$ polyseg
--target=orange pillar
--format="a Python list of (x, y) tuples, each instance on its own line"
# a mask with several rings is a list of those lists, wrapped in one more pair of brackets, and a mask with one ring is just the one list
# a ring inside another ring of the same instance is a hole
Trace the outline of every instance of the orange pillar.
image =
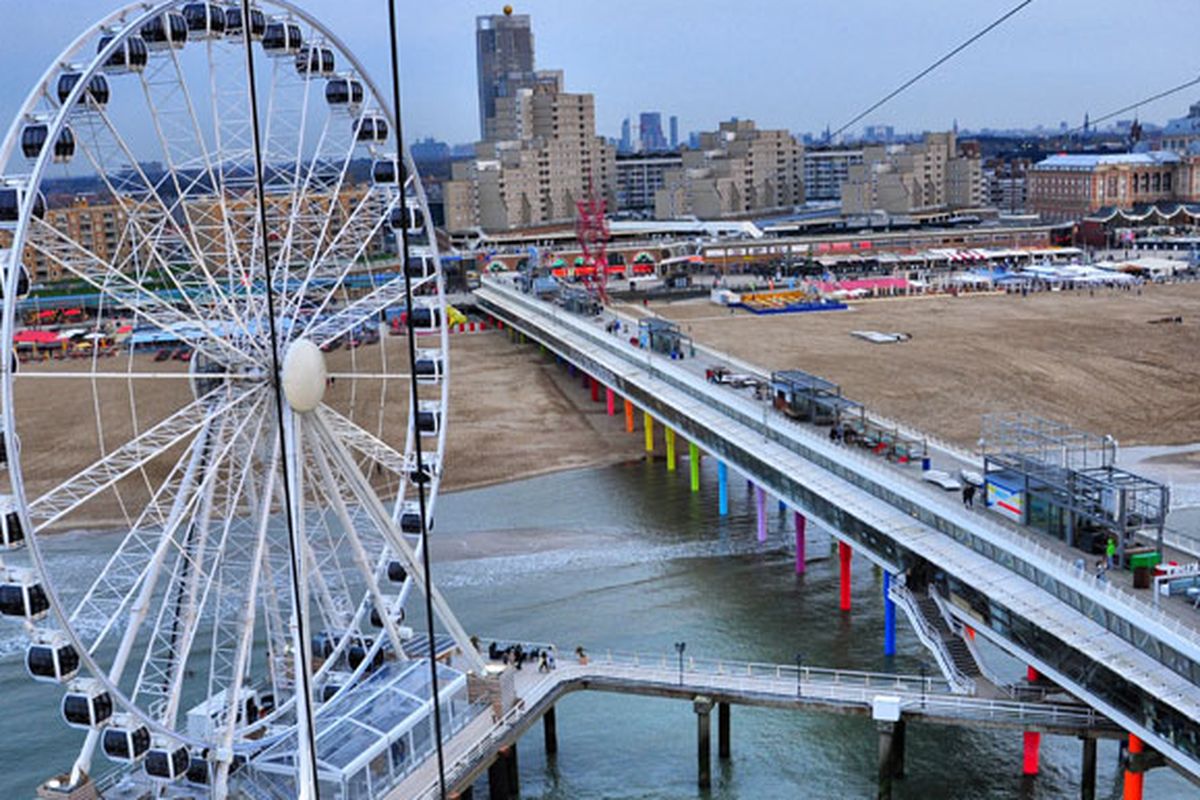
[[(1143, 800), (1144, 772), (1135, 772), (1127, 769), (1124, 773), (1123, 800)], [(1128, 753), (1131, 757), (1144, 751), (1144, 745), (1138, 736), (1130, 733), (1128, 743)]]
[(851, 564), (852, 550), (850, 546), (844, 542), (839, 541), (838, 550), (840, 565), (840, 610), (845, 611), (851, 610), (851, 594), (850, 590), (851, 576)]
[(634, 407), (631, 401), (625, 399), (624, 406), (626, 431), (629, 433), (633, 433), (635, 428), (634, 413)]

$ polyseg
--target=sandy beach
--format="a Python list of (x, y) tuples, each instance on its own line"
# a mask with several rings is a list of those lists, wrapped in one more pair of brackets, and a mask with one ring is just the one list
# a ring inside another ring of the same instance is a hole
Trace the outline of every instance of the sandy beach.
[[(623, 434), (623, 416), (607, 417), (603, 403), (592, 403), (588, 392), (533, 347), (514, 347), (501, 332), (491, 332), (451, 336), (451, 401), (443, 489), (449, 491), (503, 482), (559, 470), (605, 464), (641, 456), (641, 438)], [(92, 369), (87, 359), (21, 364), (14, 391), (23, 470), (29, 497), (38, 496), (191, 401), (185, 362), (155, 362), (151, 354), (104, 359), (97, 364), (97, 370), (122, 375), (127, 371), (164, 376), (129, 381), (121, 377), (93, 381), (79, 375)], [(326, 391), (326, 402), (402, 450), (408, 405), (407, 381), (349, 380), (343, 376)], [(148, 502), (151, 487), (161, 482), (183, 450), (181, 445), (120, 481), (119, 492), (106, 491), (92, 498), (54, 528), (109, 528), (121, 525)], [(407, 354), (402, 337), (384, 337), (381, 344), (329, 353), (328, 366), (330, 373), (407, 374)]]
[[(1040, 293), (1026, 297), (999, 295), (882, 300), (855, 303), (849, 311), (756, 316), (744, 311), (732, 315), (706, 300), (651, 305), (652, 311), (681, 323), (699, 341), (768, 369), (802, 369), (841, 384), (844, 394), (887, 416), (974, 449), (979, 437), (981, 415), (991, 412), (1026, 411), (1117, 438), (1123, 445), (1192, 443), (1200, 438), (1200, 283), (1145, 287), (1141, 293), (1108, 290)], [(911, 333), (911, 341), (878, 345), (850, 336), (852, 330)], [(1152, 320), (1178, 316), (1184, 322), (1152, 324)]]

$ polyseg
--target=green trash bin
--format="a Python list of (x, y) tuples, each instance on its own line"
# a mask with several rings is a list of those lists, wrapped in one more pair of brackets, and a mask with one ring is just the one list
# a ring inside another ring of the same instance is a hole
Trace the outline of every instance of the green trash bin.
[(1161, 560), (1161, 555), (1156, 551), (1147, 553), (1139, 553), (1129, 556), (1128, 562), (1131, 569), (1136, 569), (1139, 567), (1145, 567), (1151, 571)]

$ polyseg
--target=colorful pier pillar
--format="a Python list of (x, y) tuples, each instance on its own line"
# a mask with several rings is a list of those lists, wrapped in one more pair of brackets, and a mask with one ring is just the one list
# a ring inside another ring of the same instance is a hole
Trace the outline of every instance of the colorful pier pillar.
[(611, 417), (615, 415), (615, 392), (610, 388), (606, 387), (605, 391), (606, 407), (607, 415)]
[(576, 368), (574, 364), (568, 361), (567, 366), (568, 376), (574, 377), (576, 373)]
[(675, 432), (672, 428), (664, 425), (664, 434), (667, 462), (667, 469), (670, 473), (676, 470), (676, 461)]
[(593, 402), (600, 402), (600, 382), (594, 376), (590, 381), (591, 398)]
[(727, 516), (729, 512), (728, 481), (728, 468), (723, 461), (718, 463), (718, 492), (719, 514), (722, 516)]
[(758, 542), (762, 543), (767, 541), (766, 519), (766, 494), (762, 487), (755, 485), (754, 490), (757, 521), (757, 538)]
[[(1144, 788), (1144, 772), (1129, 768), (1124, 771), (1123, 792), (1123, 800), (1142, 800)], [(1129, 735), (1127, 751), (1131, 759), (1144, 751), (1144, 744), (1139, 737), (1131, 733)]]
[(653, 427), (653, 418), (648, 412), (644, 412), (643, 417), (645, 441), (645, 449), (647, 453), (653, 453), (654, 446)]
[(894, 656), (896, 652), (896, 613), (895, 604), (889, 594), (891, 579), (890, 573), (885, 570), (883, 574), (883, 593), (885, 614), (884, 619), (885, 628), (884, 637), (884, 656)]
[(1035, 776), (1039, 774), (1040, 747), (1041, 733), (1032, 731), (1024, 731), (1023, 736), (1023, 766), (1022, 773), (1026, 776)]
[(700, 465), (701, 457), (699, 447), (693, 442), (689, 442), (689, 454), (690, 484), (692, 492), (700, 492)]
[(840, 610), (848, 612), (851, 608), (851, 568), (852, 548), (844, 542), (838, 541), (838, 549), (840, 568)]
[(803, 575), (806, 569), (806, 517), (797, 511), (794, 515), (796, 552), (795, 563), (795, 571), (797, 575)]
[(587, 388), (591, 385), (592, 379), (587, 373), (580, 371), (581, 379), (581, 384), (583, 388)]
[(634, 407), (632, 402), (629, 400), (624, 400), (624, 410), (626, 431), (629, 433), (633, 433), (635, 429)]

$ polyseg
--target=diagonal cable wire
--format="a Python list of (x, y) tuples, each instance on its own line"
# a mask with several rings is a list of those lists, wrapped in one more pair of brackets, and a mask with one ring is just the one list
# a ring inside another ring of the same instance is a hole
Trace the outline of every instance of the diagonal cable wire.
[(885, 104), (978, 40), (1029, 5), (1034, 0), (1023, 0), (1020, 3), (960, 44), (878, 101), (854, 117), (835, 131), (825, 137), (827, 142), (831, 140), (871, 113)]
[[(419, 394), (418, 383), (414, 377), (410, 382), (410, 417), (413, 421), (416, 478), (422, 545), (422, 569), (425, 575), (425, 611), (428, 639), (428, 647), (439, 792), (440, 800), (446, 800), (447, 794), (445, 764), (441, 718), (434, 624), (433, 595), (425, 488), (422, 438), (418, 423)], [(397, 164), (396, 177), (400, 198), (399, 207), (403, 214), (400, 230), (400, 264), (404, 277), (408, 334), (407, 343), (411, 376), (417, 375), (413, 296), (408, 247), (408, 211), (406, 190), (407, 172), (401, 118), (400, 72), (395, 0), (388, 0), (392, 93), (397, 151)], [(445, 324), (444, 318), (438, 324)]]
[(298, 547), (289, 479), (287, 441), (285, 433), (283, 399), (272, 271), (270, 267), (268, 226), (264, 183), (264, 172), (253, 49), (250, 0), (241, 0), (243, 38), (245, 49), (255, 168), (256, 194), (266, 276), (265, 285), (275, 403), (280, 434), (281, 476), (290, 553), (290, 571), (298, 637), (296, 678), (301, 696), (298, 700), (307, 706), (308, 730), (297, 733), (307, 737), (310, 754), (311, 782), (314, 800), (320, 799), (315, 728), (312, 705), (311, 676), (306, 619), (307, 609), (302, 607), (303, 595), (300, 576), (303, 554)]
[[(1125, 106), (1119, 109), (1088, 121), (1087, 126), (1093, 126), (1138, 108), (1143, 105), (1150, 103), (1174, 94), (1191, 87), (1200, 84), (1200, 76), (1197, 77), (1138, 101)], [(1082, 125), (1065, 132), (1069, 135), (1081, 132), (1086, 128)]]

